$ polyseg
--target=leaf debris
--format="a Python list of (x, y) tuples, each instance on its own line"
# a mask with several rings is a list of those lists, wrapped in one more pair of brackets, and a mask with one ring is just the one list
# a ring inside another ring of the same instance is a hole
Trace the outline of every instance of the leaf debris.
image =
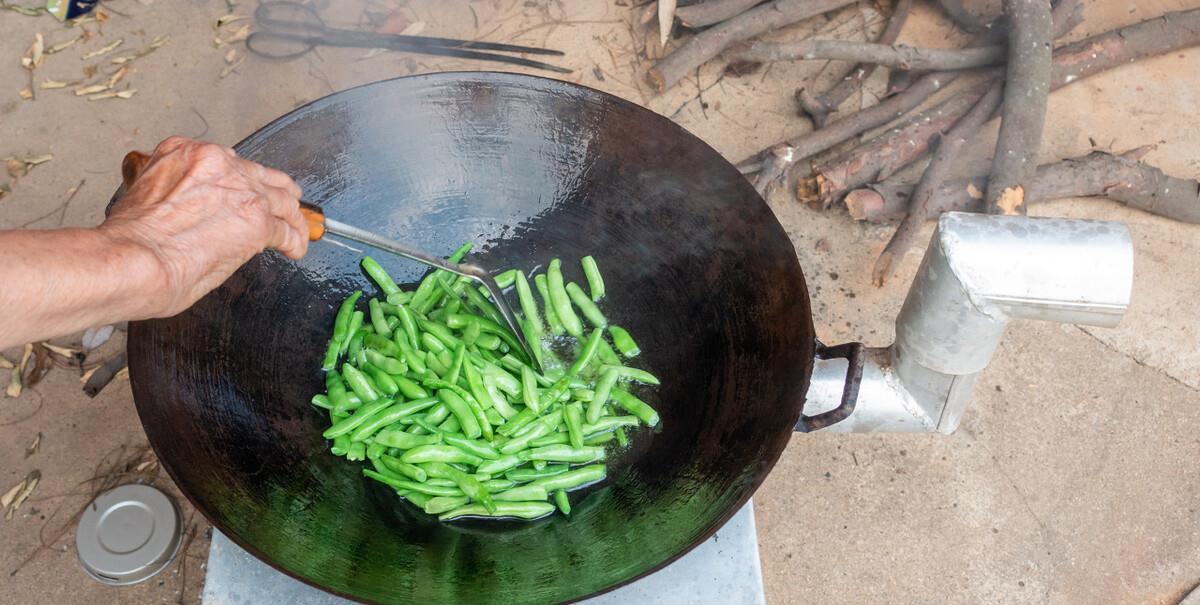
[(84, 34), (79, 36), (51, 46), (45, 50), (45, 54), (48, 55), (55, 54), (64, 50), (85, 39)]
[(4, 504), (8, 509), (5, 515), (5, 520), (11, 520), (17, 510), (25, 501), (37, 486), (41, 478), (41, 473), (37, 470), (33, 470), (19, 483), (11, 489), (0, 499), (0, 503)]
[(81, 56), (81, 60), (87, 60), (109, 53), (122, 45), (125, 39), (121, 38), (112, 43), (94, 51), (92, 51)]
[(42, 439), (42, 433), (38, 432), (35, 437), (33, 441), (27, 447), (25, 451), (24, 458), (28, 458), (38, 452), (40, 448), (40, 443)]
[(144, 48), (133, 54), (114, 58), (111, 62), (115, 64), (121, 65), (145, 56), (153, 52), (167, 43), (170, 39), (169, 34), (157, 37)]
[(116, 91), (109, 91), (87, 97), (89, 101), (94, 101), (115, 98), (128, 99), (135, 95), (138, 89), (126, 89), (128, 90)]
[(22, 376), (28, 364), (29, 359), (33, 351), (33, 347), (31, 343), (24, 344), (23, 354), (20, 361), (16, 368), (11, 371), (9, 384), (6, 390), (6, 395), (11, 398), (15, 398), (20, 396), (22, 389)]

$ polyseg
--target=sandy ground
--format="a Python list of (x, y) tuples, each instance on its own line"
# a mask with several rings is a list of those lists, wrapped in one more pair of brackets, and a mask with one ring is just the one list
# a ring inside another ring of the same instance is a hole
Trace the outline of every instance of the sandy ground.
[[(756, 499), (766, 591), (771, 602), (1173, 603), (1200, 578), (1200, 322), (1191, 303), (1200, 297), (1200, 230), (1096, 200), (1070, 200), (1035, 206), (1033, 214), (1114, 219), (1130, 225), (1137, 250), (1134, 302), (1120, 327), (1108, 330), (1029, 323), (1015, 323), (980, 384), (960, 430), (954, 435), (797, 435)], [(119, 179), (117, 167), (127, 149), (149, 149), (168, 134), (183, 134), (231, 144), (299, 104), (360, 83), (426, 71), (488, 68), (483, 64), (385, 53), (365, 58), (363, 51), (326, 49), (283, 64), (250, 57), (222, 78), (230, 48), (242, 60), (243, 46), (216, 48), (213, 36), (231, 37), (246, 20), (213, 29), (222, 14), (251, 14), (251, 3), (112, 0), (107, 22), (68, 29), (51, 19), (0, 10), (0, 157), (55, 156), (15, 183), (0, 203), (0, 228), (95, 225)], [(76, 373), (59, 368), (22, 398), (0, 402), (0, 490), (38, 469), (42, 483), (12, 520), (0, 523), (0, 601), (74, 603), (197, 602), (202, 579), (208, 525), (185, 504), (183, 515), (196, 532), (185, 557), (151, 582), (130, 588), (108, 588), (86, 578), (74, 558), (71, 516), (85, 502), (96, 467), (121, 446), (145, 445), (126, 381), (118, 381), (94, 400), (82, 395)], [(568, 79), (634, 100), (678, 121), (734, 161), (808, 125), (794, 116), (791, 95), (796, 86), (823, 86), (830, 70), (826, 64), (777, 65), (747, 78), (722, 77), (719, 61), (662, 96), (640, 83), (648, 60), (632, 51), (654, 37), (629, 24), (634, 10), (612, 1), (343, 2), (323, 11), (332, 24), (358, 26), (365, 12), (399, 15), (393, 26), (423, 21), (426, 34), (543, 44), (567, 51)], [(1052, 97), (1042, 161), (1102, 150), (1157, 145), (1147, 160), (1178, 176), (1199, 177), (1200, 51), (1189, 50), (1134, 64), (1064, 88)], [(854, 223), (840, 210), (818, 213), (781, 194), (768, 201), (791, 235), (810, 282), (819, 335), (827, 342), (859, 340), (878, 346), (890, 341), (894, 316), (920, 258), (915, 251), (904, 258), (892, 283), (881, 290), (869, 286), (869, 267), (891, 231)], [(90, 101), (67, 90), (36, 90), (33, 101), (18, 97), (28, 78), (18, 59), (40, 31), (48, 47), (81, 35), (91, 37), (45, 59), (32, 80), (78, 81), (89, 64), (113, 72), (110, 59), (141, 50), (158, 36), (171, 36), (162, 48), (133, 62), (118, 88), (137, 89), (132, 98)], [(1186, 1), (1086, 2), (1086, 22), (1069, 36), (1073, 39), (1195, 5)], [(870, 7), (811, 21), (776, 34), (781, 39), (820, 35), (861, 36), (882, 26)], [(901, 41), (948, 47), (961, 38), (920, 2)], [(985, 167), (995, 129), (993, 124), (966, 160)], [(119, 40), (121, 48), (85, 61), (82, 56)], [(119, 334), (96, 357), (109, 356), (124, 343)], [(27, 458), (24, 449), (41, 433), (41, 449)], [(41, 540), (50, 545), (21, 566)], [(83, 184), (67, 206), (68, 190)]]

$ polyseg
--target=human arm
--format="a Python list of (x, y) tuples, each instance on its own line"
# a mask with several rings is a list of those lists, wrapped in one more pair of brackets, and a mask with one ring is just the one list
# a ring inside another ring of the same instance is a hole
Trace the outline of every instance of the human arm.
[(238, 267), (265, 248), (274, 248), (296, 260), (307, 251), (307, 227), (299, 211), (300, 188), (285, 174), (236, 157), (232, 149), (173, 136), (159, 145), (141, 176), (127, 190), (106, 221), (96, 228), (37, 231), (0, 231), (0, 349), (118, 321), (176, 315), (226, 280)]

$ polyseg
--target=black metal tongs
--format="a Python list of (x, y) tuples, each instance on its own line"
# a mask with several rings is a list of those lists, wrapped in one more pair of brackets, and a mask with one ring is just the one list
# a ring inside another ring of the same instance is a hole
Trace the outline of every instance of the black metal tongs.
[(572, 73), (570, 69), (534, 60), (482, 51), (490, 51), (562, 56), (563, 51), (509, 44), (435, 37), (380, 33), (329, 27), (312, 7), (292, 1), (263, 2), (255, 9), (255, 21), (261, 29), (251, 34), (246, 41), (247, 50), (259, 56), (280, 60), (292, 59), (304, 55), (318, 46), (379, 49), (498, 62), (563, 73)]

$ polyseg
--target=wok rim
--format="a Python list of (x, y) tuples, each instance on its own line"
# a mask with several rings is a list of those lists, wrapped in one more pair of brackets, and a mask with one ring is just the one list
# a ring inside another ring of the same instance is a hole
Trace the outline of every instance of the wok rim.
[[(802, 414), (813, 369), (816, 346), (810, 295), (802, 266), (793, 246), (791, 257), (800, 274), (799, 288), (803, 295), (804, 306), (809, 312), (798, 319), (807, 325), (811, 337), (805, 344), (802, 358), (805, 362), (801, 378), (804, 394), (790, 405), (780, 432), (786, 431), (787, 438), (779, 438), (761, 459), (764, 469), (736, 499), (734, 504), (700, 532), (690, 544), (656, 565), (600, 590), (579, 597), (558, 602), (564, 604), (577, 603), (603, 595), (641, 580), (669, 566), (708, 541), (742, 509), (762, 485), (781, 457)], [(259, 134), (275, 127), (295, 114), (343, 93), (404, 80), (430, 80), (478, 77), (486, 79), (531, 80), (580, 89), (615, 104), (631, 107), (645, 115), (648, 120), (657, 120), (723, 158), (732, 170), (737, 170), (722, 154), (702, 139), (667, 117), (649, 108), (613, 94), (581, 84), (553, 78), (516, 72), (480, 70), (456, 70), (413, 74), (373, 81), (342, 89), (295, 107), (248, 134), (233, 146), (234, 150)], [(255, 558), (287, 576), (319, 590), (354, 602), (384, 605), (381, 601), (371, 601), (319, 584), (282, 567), (256, 548), (249, 545), (201, 506), (193, 496), (184, 489), (171, 462), (159, 455), (158, 448), (146, 430), (138, 395), (141, 371), (132, 363), (144, 356), (137, 351), (150, 338), (140, 336), (148, 321), (134, 321), (129, 324), (127, 340), (131, 390), (136, 410), (149, 444), (177, 489), (206, 520), (232, 542)], [(755, 191), (755, 197), (768, 211), (776, 226), (787, 236), (778, 216), (763, 197)], [(106, 215), (124, 192), (124, 185), (118, 188), (106, 210)]]

